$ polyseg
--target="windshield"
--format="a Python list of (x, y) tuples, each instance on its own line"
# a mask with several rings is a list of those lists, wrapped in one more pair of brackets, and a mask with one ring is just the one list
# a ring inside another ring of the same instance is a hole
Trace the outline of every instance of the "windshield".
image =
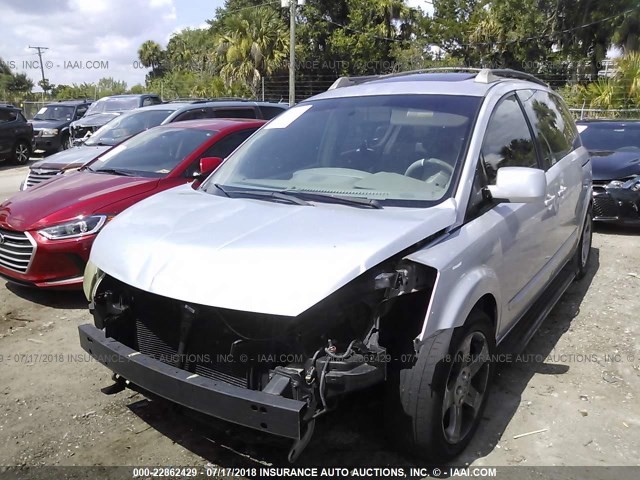
[(217, 134), (217, 131), (175, 127), (171, 128), (159, 127), (147, 131), (127, 140), (110, 150), (88, 166), (89, 171), (146, 177), (165, 177), (188, 156), (209, 139)]
[(149, 111), (137, 111), (117, 117), (96, 131), (84, 144), (89, 146), (100, 145), (113, 146), (143, 131), (161, 124), (174, 110), (151, 110)]
[(452, 196), (455, 174), (462, 162), (472, 124), (481, 101), (475, 97), (439, 95), (402, 96), (401, 95), (346, 98), (311, 101), (292, 108), (278, 116), (254, 135), (221, 166), (201, 187), (209, 193), (219, 194), (221, 186), (225, 191), (255, 189), (293, 193), (308, 192), (376, 200), (382, 203), (411, 206), (430, 206)]
[(113, 97), (108, 97), (99, 100), (91, 104), (85, 116), (88, 116), (100, 113), (124, 111), (133, 109), (139, 107), (139, 97), (125, 97), (121, 98)]
[(70, 106), (48, 106), (41, 108), (33, 118), (35, 120), (55, 120), (68, 121), (72, 120), (74, 113), (74, 107)]
[(614, 124), (598, 124), (588, 125), (582, 124), (577, 126), (583, 143), (588, 150), (610, 151), (623, 150), (640, 150), (640, 124), (630, 125), (631, 124), (612, 123)]

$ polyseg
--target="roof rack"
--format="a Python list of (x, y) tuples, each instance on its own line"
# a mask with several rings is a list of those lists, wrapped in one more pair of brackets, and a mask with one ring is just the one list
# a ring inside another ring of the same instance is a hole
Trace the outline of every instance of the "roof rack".
[(539, 85), (547, 87), (548, 85), (543, 81), (531, 74), (511, 69), (482, 69), (475, 78), (475, 81), (479, 83), (490, 83), (497, 81), (501, 78), (506, 78), (523, 80), (538, 84)]
[(208, 101), (209, 100), (205, 98), (195, 97), (179, 97), (177, 98), (164, 103), (203, 103)]
[(478, 83), (492, 83), (507, 78), (523, 80), (535, 83), (544, 86), (548, 86), (547, 84), (533, 75), (515, 70), (509, 69), (497, 69), (461, 67), (440, 67), (436, 68), (431, 68), (415, 70), (382, 75), (378, 75), (351, 77), (339, 77), (329, 88), (329, 90), (366, 83), (372, 81), (405, 76), (423, 73), (449, 73), (461, 72), (476, 73), (474, 81)]
[(206, 101), (216, 102), (214, 101), (239, 101), (246, 102), (251, 101), (245, 98), (239, 97), (227, 96), (229, 97), (216, 97), (210, 98)]

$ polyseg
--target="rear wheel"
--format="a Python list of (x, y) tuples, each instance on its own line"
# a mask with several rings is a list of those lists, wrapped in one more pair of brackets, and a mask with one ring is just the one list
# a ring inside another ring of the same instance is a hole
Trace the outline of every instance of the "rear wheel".
[(588, 269), (589, 263), (591, 256), (592, 237), (593, 229), (592, 210), (591, 205), (587, 212), (582, 231), (578, 247), (576, 250), (575, 258), (576, 270), (576, 279), (578, 280), (584, 277)]
[(30, 146), (27, 142), (23, 141), (18, 141), (14, 147), (13, 158), (13, 162), (19, 165), (23, 165), (27, 163), (29, 159), (31, 152)]
[(414, 454), (429, 461), (441, 463), (458, 455), (468, 444), (478, 426), (489, 392), (489, 385), (493, 371), (491, 357), (495, 350), (495, 342), (490, 320), (486, 313), (478, 310), (472, 312), (464, 326), (454, 331), (449, 342), (439, 335), (423, 345), (413, 366), (390, 373), (388, 404), (389, 433)]

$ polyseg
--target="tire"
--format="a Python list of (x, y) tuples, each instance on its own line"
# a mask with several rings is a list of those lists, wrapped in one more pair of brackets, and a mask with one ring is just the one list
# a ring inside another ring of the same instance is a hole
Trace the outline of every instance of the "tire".
[(31, 149), (28, 143), (20, 139), (15, 145), (13, 151), (13, 155), (12, 159), (14, 164), (23, 165), (27, 163), (30, 157), (31, 153)]
[[(434, 337), (422, 346), (414, 365), (392, 370), (389, 375), (385, 417), (388, 432), (401, 448), (428, 462), (442, 464), (462, 452), (473, 436), (485, 407), (493, 371), (493, 364), (490, 360), (495, 351), (495, 340), (489, 316), (480, 310), (474, 310), (469, 316), (464, 326), (457, 329), (449, 336), (444, 332)], [(474, 371), (469, 371), (472, 365), (479, 367)], [(461, 355), (465, 350), (469, 347), (468, 354)], [(469, 404), (474, 399), (473, 405)]]
[(589, 262), (591, 258), (591, 251), (593, 227), (592, 212), (592, 206), (590, 205), (587, 212), (579, 242), (576, 251), (574, 259), (576, 271), (576, 275), (575, 276), (576, 280), (580, 280), (585, 276), (589, 266)]
[(60, 145), (58, 151), (63, 151), (68, 149), (71, 148), (70, 137), (68, 133), (62, 135)]

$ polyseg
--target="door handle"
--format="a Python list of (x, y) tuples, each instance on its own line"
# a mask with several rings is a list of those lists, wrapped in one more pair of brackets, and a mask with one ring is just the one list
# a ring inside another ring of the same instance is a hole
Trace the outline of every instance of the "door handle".
[(549, 207), (554, 205), (556, 197), (556, 195), (547, 195), (545, 200), (544, 201), (545, 206)]
[(567, 190), (567, 187), (563, 186), (561, 186), (558, 192), (558, 196), (562, 198)]

